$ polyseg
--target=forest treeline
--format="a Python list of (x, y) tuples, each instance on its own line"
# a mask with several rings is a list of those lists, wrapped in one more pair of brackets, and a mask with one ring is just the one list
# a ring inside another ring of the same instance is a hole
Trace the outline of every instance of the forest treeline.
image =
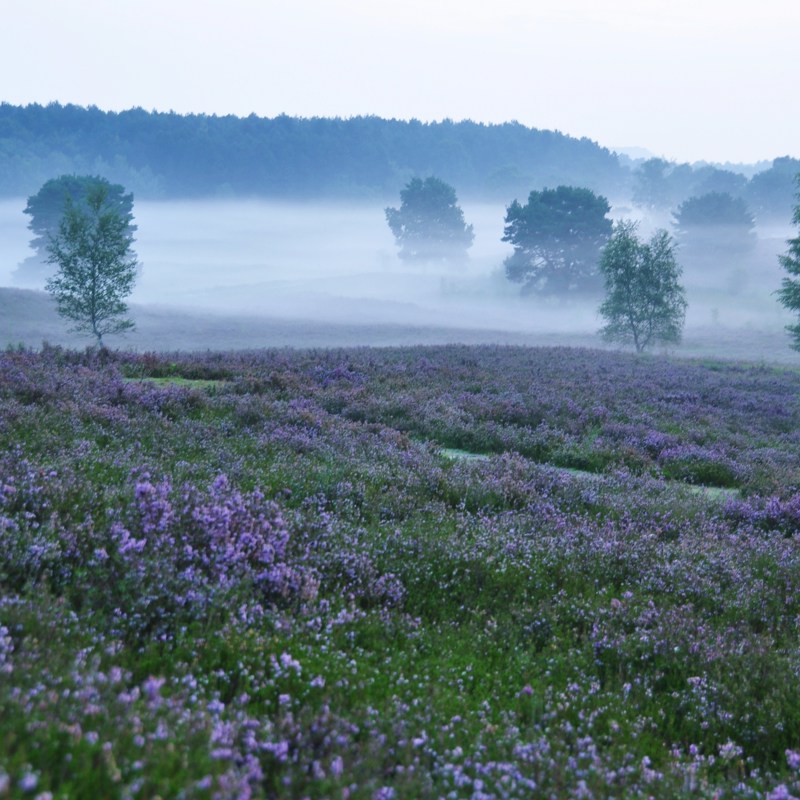
[(374, 116), (347, 118), (245, 117), (150, 112), (139, 108), (118, 112), (61, 104), (17, 106), (0, 103), (0, 196), (30, 196), (47, 180), (59, 174), (97, 174), (124, 185), (141, 198), (170, 198), (242, 196), (295, 199), (317, 197), (390, 198), (413, 176), (434, 174), (457, 187), (460, 197), (510, 202), (516, 197), (524, 199), (532, 189), (562, 185), (585, 186), (615, 200), (668, 209), (685, 198), (708, 191), (724, 191), (744, 198), (756, 217), (789, 218), (792, 208), (794, 175), (800, 171), (800, 161), (784, 156), (756, 174), (713, 166), (677, 164), (657, 159), (641, 162), (630, 161), (586, 138), (577, 139), (554, 131), (533, 129), (515, 122), (491, 125), (467, 121), (420, 122), (382, 119)]

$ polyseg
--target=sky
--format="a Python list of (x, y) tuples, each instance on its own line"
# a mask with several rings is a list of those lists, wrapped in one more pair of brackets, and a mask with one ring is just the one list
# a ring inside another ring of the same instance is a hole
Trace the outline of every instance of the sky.
[(589, 138), (613, 149), (636, 147), (676, 161), (753, 163), (784, 155), (800, 156), (800, 51), (797, 47), (800, 3), (789, 0), (507, 0), (492, 4), (484, 0), (47, 0), (4, 0), (0, 41), (0, 101), (16, 104), (62, 102), (116, 111), (133, 107), (182, 113), (329, 116), (377, 115), (385, 118), (433, 120), (449, 119), (499, 123), (515, 120), (529, 126)]

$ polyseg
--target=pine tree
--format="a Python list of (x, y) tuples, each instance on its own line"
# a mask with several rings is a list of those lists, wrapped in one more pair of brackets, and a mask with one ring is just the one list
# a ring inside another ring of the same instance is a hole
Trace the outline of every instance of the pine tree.
[[(800, 312), (800, 232), (799, 235), (787, 241), (788, 247), (787, 252), (779, 257), (780, 263), (789, 274), (796, 277), (784, 277), (781, 288), (777, 293), (781, 304), (791, 311)], [(800, 351), (800, 322), (786, 327), (792, 338), (792, 347)], [(800, 226), (800, 202), (794, 208), (793, 223)], [(800, 201), (800, 175), (796, 179), (798, 186), (797, 200)]]
[(503, 239), (514, 246), (514, 251), (504, 262), (507, 279), (523, 284), (522, 291), (553, 295), (595, 294), (602, 288), (597, 266), (601, 251), (612, 233), (612, 222), (606, 217), (611, 209), (607, 199), (586, 188), (560, 186), (555, 189), (546, 189), (531, 192), (524, 206), (515, 199), (507, 209)]
[(400, 248), (399, 258), (410, 261), (428, 261), (463, 262), (474, 239), (473, 226), (465, 223), (464, 214), (458, 203), (455, 189), (440, 179), (432, 176), (425, 179), (413, 178), (400, 193), (402, 203), (400, 209), (388, 207), (385, 211), (387, 222)]

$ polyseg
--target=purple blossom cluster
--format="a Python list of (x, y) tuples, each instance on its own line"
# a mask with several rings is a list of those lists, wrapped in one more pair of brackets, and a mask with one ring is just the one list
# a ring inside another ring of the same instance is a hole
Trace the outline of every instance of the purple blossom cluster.
[(774, 495), (766, 497), (754, 495), (744, 499), (731, 498), (726, 504), (725, 509), (726, 514), (742, 526), (752, 526), (753, 528), (782, 533), (787, 536), (793, 536), (800, 532), (800, 493), (795, 493), (784, 499)]
[(0, 504), (0, 523), (7, 534), (0, 543), (7, 579), (18, 588), (38, 579), (48, 579), (52, 590), (80, 594), (82, 603), (113, 611), (119, 622), (149, 635), (174, 629), (176, 619), (205, 615), (215, 606), (242, 595), (268, 608), (272, 602), (315, 599), (319, 579), (305, 563), (304, 554), (289, 547), (291, 534), (278, 505), (257, 491), (242, 493), (231, 486), (226, 477), (220, 474), (206, 491), (186, 484), (176, 493), (167, 479), (154, 483), (146, 472), (139, 475), (115, 499), (117, 507), (101, 509), (81, 509), (81, 520), (76, 523), (61, 519), (58, 510), (70, 501), (69, 483), (56, 471), (37, 473), (23, 460), (16, 471), (22, 476), (8, 475)]

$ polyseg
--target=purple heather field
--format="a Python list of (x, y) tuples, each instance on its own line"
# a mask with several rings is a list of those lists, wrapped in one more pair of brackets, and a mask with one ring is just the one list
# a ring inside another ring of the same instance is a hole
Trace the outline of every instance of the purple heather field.
[(800, 796), (800, 377), (796, 368), (630, 355), (590, 349), (466, 346), (141, 354), (44, 346), (40, 351), (9, 347), (0, 363), (0, 797), (363, 798), (788, 798)]

